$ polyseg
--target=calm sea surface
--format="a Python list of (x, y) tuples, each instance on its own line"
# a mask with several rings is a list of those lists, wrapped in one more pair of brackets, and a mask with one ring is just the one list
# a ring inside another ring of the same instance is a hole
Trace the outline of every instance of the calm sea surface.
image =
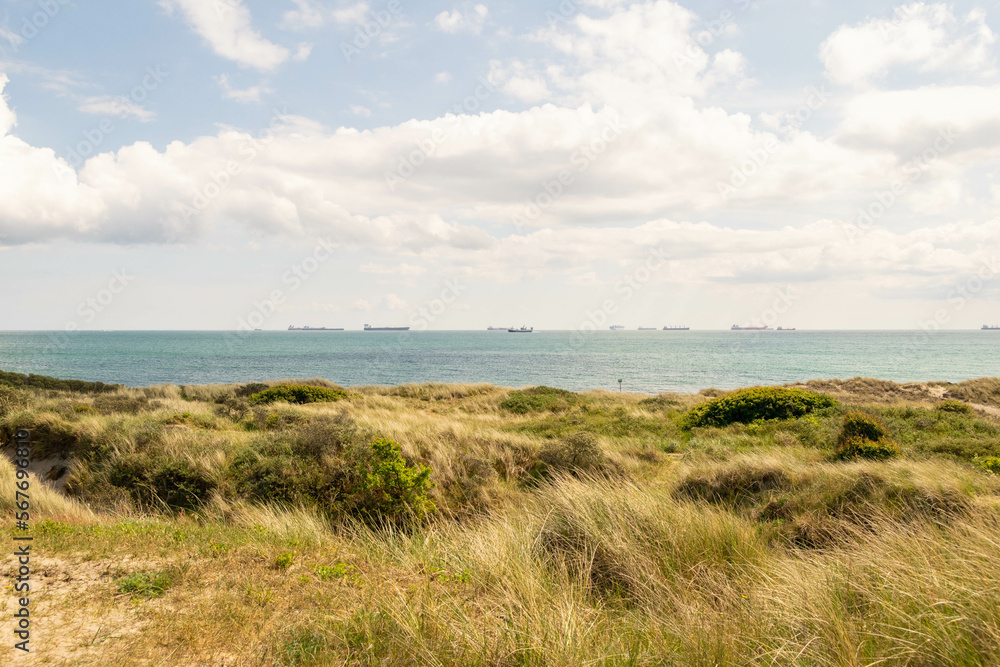
[(544, 384), (571, 390), (616, 389), (621, 378), (625, 392), (695, 391), (708, 387), (727, 389), (757, 384), (775, 384), (819, 378), (867, 376), (898, 381), (956, 381), (985, 376), (1000, 376), (1000, 331), (940, 332), (902, 331), (852, 332), (636, 332), (538, 332), (526, 335), (483, 331), (382, 333), (348, 332), (264, 332), (239, 335), (221, 332), (82, 332), (78, 333), (18, 332), (0, 333), (0, 370), (130, 385), (231, 383), (272, 379), (322, 377), (344, 385), (388, 385), (425, 382), (486, 383), (508, 386)]

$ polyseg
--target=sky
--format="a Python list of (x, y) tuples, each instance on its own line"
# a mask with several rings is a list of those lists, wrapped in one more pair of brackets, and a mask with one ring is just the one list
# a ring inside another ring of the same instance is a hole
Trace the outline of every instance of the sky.
[(735, 323), (819, 329), (963, 329), (1000, 321), (1000, 91), (998, 2), (896, 3), (848, 0), (728, 0), (690, 1), (556, 0), (415, 3), (410, 0), (102, 0), (0, 0), (0, 330), (230, 330), (244, 328), (410, 326), (416, 329), (483, 329), (488, 325), (564, 329), (682, 325), (700, 329), (728, 328)]

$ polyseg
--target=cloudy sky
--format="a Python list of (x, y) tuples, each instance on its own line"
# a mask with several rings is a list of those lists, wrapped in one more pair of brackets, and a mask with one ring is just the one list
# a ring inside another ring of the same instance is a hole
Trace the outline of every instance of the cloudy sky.
[(0, 329), (233, 329), (248, 321), (270, 330), (295, 325), (359, 327), (366, 322), (446, 330), (515, 324), (562, 330), (602, 324), (720, 328), (757, 321), (808, 328), (965, 328), (1000, 320), (1000, 43), (1000, 2), (894, 3), (852, 0), (506, 1), (416, 3), (409, 0), (104, 0), (0, 0)]

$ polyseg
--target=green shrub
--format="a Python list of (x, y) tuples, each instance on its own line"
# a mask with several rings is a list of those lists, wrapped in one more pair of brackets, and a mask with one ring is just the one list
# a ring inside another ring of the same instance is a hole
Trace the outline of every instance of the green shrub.
[(107, 478), (111, 485), (127, 490), (138, 504), (144, 507), (167, 507), (172, 510), (194, 510), (207, 500), (216, 485), (206, 472), (195, 468), (187, 459), (157, 459), (137, 454), (133, 454), (119, 459), (111, 465)]
[(427, 493), (434, 485), (430, 480), (431, 469), (421, 465), (410, 467), (402, 456), (400, 447), (395, 441), (377, 437), (367, 448), (356, 448), (350, 453), (348, 478), (342, 503), (346, 512), (371, 523), (408, 524), (436, 511), (435, 503), (427, 497)]
[(540, 386), (521, 390), (511, 391), (508, 395), (498, 406), (503, 410), (516, 414), (527, 414), (533, 412), (556, 411), (565, 410), (579, 403), (579, 396), (573, 392), (544, 386)]
[(733, 392), (698, 405), (686, 413), (682, 420), (682, 427), (689, 429), (695, 427), (722, 427), (737, 423), (748, 424), (758, 420), (788, 419), (800, 417), (816, 410), (836, 406), (837, 402), (832, 397), (799, 389), (792, 389), (773, 387), (754, 387)]
[(279, 570), (287, 570), (294, 562), (294, 555), (291, 553), (281, 553), (275, 560), (273, 564), (273, 568)]
[(992, 473), (1000, 475), (1000, 457), (985, 457), (977, 461), (982, 468)]
[(957, 400), (945, 400), (937, 406), (938, 411), (947, 412), (962, 414), (971, 414), (973, 411), (969, 405)]
[(76, 380), (62, 380), (46, 376), (30, 375), (0, 371), (0, 384), (16, 387), (32, 388), (91, 393), (102, 393), (118, 391), (123, 385), (110, 385), (99, 382), (88, 382)]
[(845, 416), (838, 439), (838, 446), (843, 446), (848, 442), (859, 438), (873, 442), (878, 442), (891, 436), (888, 429), (878, 415), (857, 411), (849, 413)]
[(853, 436), (839, 445), (837, 450), (836, 457), (841, 460), (859, 459), (878, 460), (886, 460), (898, 457), (900, 453), (899, 445), (888, 439), (882, 439), (874, 441), (858, 436)]
[(603, 467), (605, 461), (605, 457), (596, 436), (590, 432), (580, 431), (567, 436), (560, 441), (551, 444), (542, 450), (538, 458), (550, 468), (572, 471), (580, 471), (597, 470)]
[(321, 581), (327, 581), (341, 578), (347, 575), (354, 568), (341, 561), (332, 566), (328, 566), (320, 565), (313, 568), (315, 574)]
[(320, 402), (334, 402), (346, 398), (348, 394), (344, 390), (303, 385), (281, 385), (253, 394), (250, 398), (250, 404), (260, 404), (281, 401), (298, 404), (304, 404)]
[(174, 582), (174, 574), (169, 571), (159, 571), (157, 572), (136, 572), (120, 577), (116, 581), (119, 593), (129, 595), (134, 599), (161, 597)]

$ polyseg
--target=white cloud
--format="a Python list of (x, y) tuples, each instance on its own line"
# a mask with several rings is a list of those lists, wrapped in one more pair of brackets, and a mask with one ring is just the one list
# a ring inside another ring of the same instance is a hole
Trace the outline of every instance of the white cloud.
[(445, 84), (449, 83), (452, 79), (452, 73), (445, 71), (437, 73), (434, 77), (434, 82), (440, 84)]
[(215, 78), (216, 82), (222, 90), (222, 95), (224, 99), (231, 100), (245, 104), (255, 103), (260, 102), (262, 96), (272, 93), (272, 89), (263, 84), (242, 88), (234, 87), (225, 73)]
[(196, 33), (208, 43), (216, 54), (244, 66), (264, 70), (271, 70), (288, 60), (290, 56), (288, 49), (270, 42), (252, 27), (251, 13), (241, 0), (159, 0), (161, 5), (169, 11), (179, 10)]
[(359, 270), (362, 273), (381, 275), (419, 276), (426, 273), (426, 269), (420, 266), (403, 263), (397, 266), (388, 266), (377, 264), (370, 264), (362, 265)]
[(360, 105), (351, 105), (349, 108), (352, 114), (360, 117), (367, 118), (372, 116), (372, 111), (368, 108), (364, 106)]
[(359, 300), (354, 301), (351, 306), (352, 310), (361, 311), (365, 312), (373, 310), (372, 304), (366, 300), (362, 299), (357, 299)]
[(482, 32), (489, 13), (488, 7), (482, 3), (471, 7), (449, 11), (443, 11), (435, 16), (434, 23), (438, 29), (451, 34), (455, 34), (464, 32), (477, 35)]
[(837, 84), (862, 85), (886, 75), (893, 67), (914, 66), (921, 72), (944, 71), (978, 71), (992, 67), (991, 46), (997, 38), (985, 21), (985, 12), (977, 9), (959, 20), (949, 5), (939, 3), (929, 4), (919, 2), (897, 7), (895, 17), (887, 19), (871, 19), (854, 26), (842, 26), (821, 45), (820, 52), (828, 77)]
[(292, 0), (297, 8), (284, 13), (280, 25), (284, 29), (301, 31), (321, 28), (329, 21), (342, 25), (360, 24), (366, 19), (370, 11), (369, 2), (359, 2), (335, 8), (328, 8), (316, 0)]
[(99, 96), (81, 98), (78, 108), (79, 111), (90, 114), (119, 117), (123, 119), (128, 118), (134, 118), (142, 122), (148, 122), (156, 118), (156, 113), (148, 110), (126, 97)]
[(386, 294), (379, 301), (380, 305), (389, 310), (408, 310), (409, 308), (407, 302), (395, 294)]

